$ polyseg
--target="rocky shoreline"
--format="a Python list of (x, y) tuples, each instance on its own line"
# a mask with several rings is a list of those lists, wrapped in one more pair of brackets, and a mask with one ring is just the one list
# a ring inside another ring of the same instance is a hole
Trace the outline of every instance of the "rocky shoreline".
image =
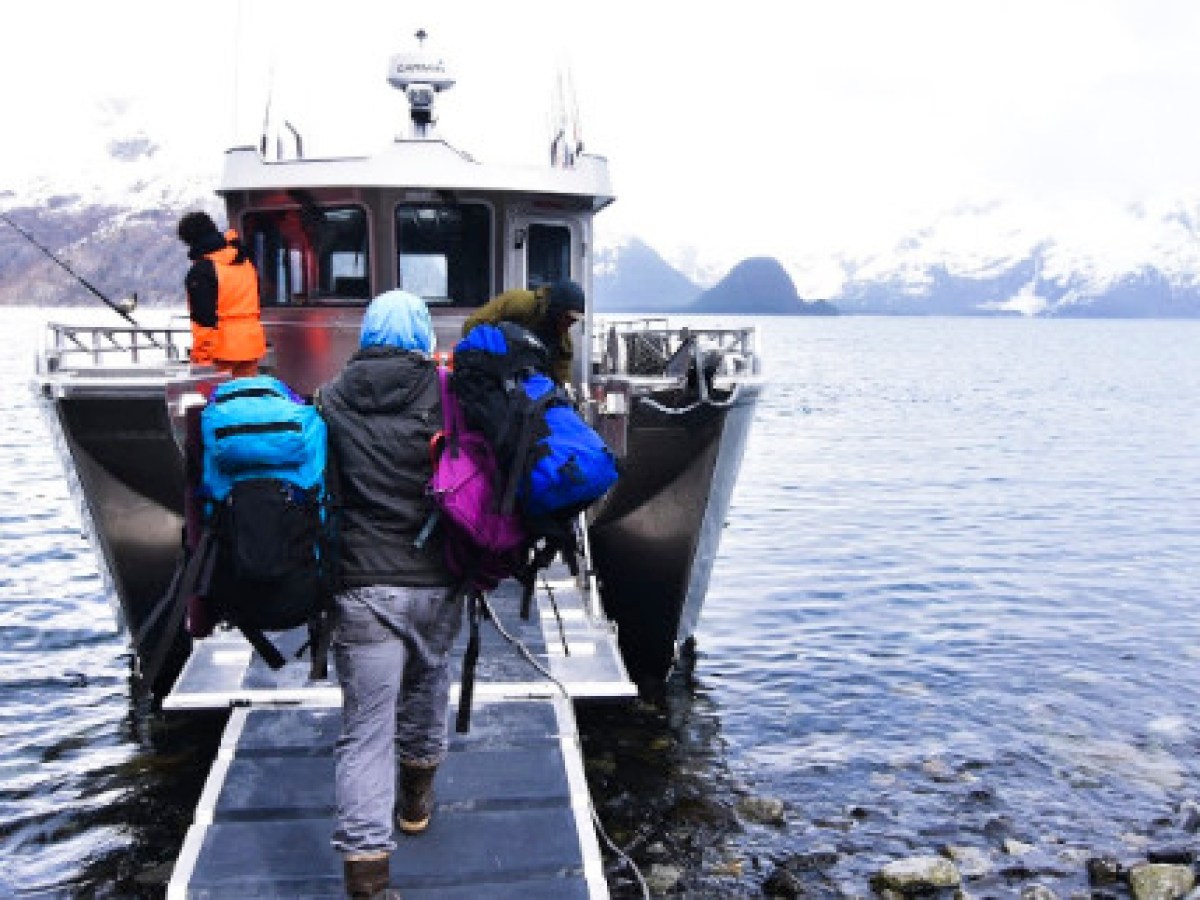
[[(899, 858), (880, 867), (859, 892), (831, 884), (822, 872), (838, 864), (842, 854), (831, 848), (795, 854), (774, 862), (761, 882), (761, 895), (781, 898), (826, 897), (877, 897), (887, 900), (915, 897), (955, 900), (990, 897), (1019, 897), (1023, 900), (1173, 900), (1200, 900), (1200, 869), (1196, 851), (1190, 846), (1149, 849), (1139, 858), (1092, 853), (1062, 844), (1035, 845), (1007, 837), (996, 847), (945, 844), (932, 854)], [(783, 801), (771, 797), (743, 796), (736, 804), (736, 818), (745, 826), (763, 825), (781, 828), (787, 825)], [(690, 896), (683, 868), (654, 863), (645, 879), (654, 896)], [(737, 860), (728, 860), (723, 867), (710, 867), (710, 875), (740, 877), (764, 867), (758, 859), (747, 866)], [(1186, 800), (1179, 808), (1180, 823), (1190, 832), (1200, 831), (1200, 805)], [(1060, 893), (1038, 880), (1063, 880), (1073, 876), (1086, 881), (1087, 887)]]
[[(618, 715), (597, 711), (582, 713), (586, 771), (600, 818), (614, 843), (634, 860), (652, 897), (727, 898), (764, 897), (969, 900), (1018, 897), (1029, 900), (1200, 900), (1200, 865), (1195, 847), (1200, 833), (1200, 803), (1190, 799), (1177, 802), (1143, 830), (1121, 834), (1116, 841), (1091, 846), (1079, 836), (1033, 835), (998, 809), (983, 821), (936, 824), (896, 837), (879, 810), (851, 804), (834, 818), (790, 807), (785, 800), (758, 792), (730, 771), (703, 697), (674, 695), (654, 703), (639, 703)], [(609, 854), (606, 872), (613, 900), (642, 897), (641, 886), (625, 862)], [(964, 775), (935, 760), (918, 767), (931, 784), (960, 783)], [(974, 793), (991, 794), (970, 778)], [(928, 836), (928, 849), (921, 848), (920, 834)]]

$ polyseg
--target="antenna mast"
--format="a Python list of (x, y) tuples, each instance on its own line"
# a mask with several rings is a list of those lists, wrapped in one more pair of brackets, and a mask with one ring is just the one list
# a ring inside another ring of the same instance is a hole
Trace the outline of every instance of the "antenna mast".
[(415, 52), (395, 54), (389, 62), (388, 82), (394, 87), (403, 91), (408, 102), (413, 137), (417, 139), (430, 139), (437, 120), (434, 107), (437, 94), (453, 87), (455, 82), (444, 59), (426, 50), (424, 44), (428, 36), (423, 28), (414, 33), (419, 45)]
[(551, 126), (551, 166), (562, 168), (573, 168), (577, 158), (583, 148), (581, 123), (573, 81), (569, 64), (564, 62), (559, 65), (552, 103)]

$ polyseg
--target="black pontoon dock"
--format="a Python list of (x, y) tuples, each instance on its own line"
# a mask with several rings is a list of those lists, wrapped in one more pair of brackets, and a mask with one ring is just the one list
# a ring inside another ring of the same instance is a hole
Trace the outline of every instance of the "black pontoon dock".
[[(451, 732), (450, 753), (438, 776), (436, 813), (428, 831), (415, 839), (399, 835), (391, 863), (393, 882), (407, 898), (593, 898), (608, 897), (571, 702), (488, 622), (484, 621), (469, 733)], [(290, 657), (304, 639), (303, 628), (277, 640), (290, 663), (277, 673), (270, 670), (237, 632), (225, 631), (199, 642), (163, 706), (166, 711), (233, 709), (167, 890), (167, 898), (344, 897), (340, 858), (329, 844), (334, 825), (333, 745), (340, 723), (340, 694), (334, 673), (327, 682), (308, 681), (308, 660)], [(519, 586), (508, 581), (488, 599), (500, 623), (577, 700), (627, 700), (637, 693), (620, 659), (612, 626), (589, 604), (596, 591), (556, 565), (540, 580), (531, 619), (521, 620)], [(457, 706), (460, 667), (467, 636), (465, 624), (455, 654), (451, 723)]]

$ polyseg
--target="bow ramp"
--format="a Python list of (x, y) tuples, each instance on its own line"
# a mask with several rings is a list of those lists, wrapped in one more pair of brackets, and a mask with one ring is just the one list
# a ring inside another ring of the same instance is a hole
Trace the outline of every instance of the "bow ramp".
[[(451, 732), (450, 753), (436, 780), (437, 808), (428, 831), (416, 838), (400, 836), (391, 860), (392, 880), (406, 898), (510, 897), (517, 898), (591, 898), (608, 897), (571, 701), (625, 701), (637, 695), (618, 654), (614, 629), (593, 606), (595, 590), (557, 565), (541, 577), (529, 620), (521, 619), (519, 587), (509, 581), (488, 598), (497, 622), (483, 621), (469, 732)], [(308, 680), (308, 658), (294, 658), (306, 636), (302, 629), (277, 637), (289, 664), (272, 672), (237, 632), (225, 631), (199, 642), (163, 707), (168, 710), (233, 709), (169, 886), (167, 897), (343, 897), (341, 859), (329, 844), (334, 825), (333, 746), (340, 727), (340, 694), (334, 672), (325, 683)], [(453, 730), (468, 630), (465, 625), (454, 654), (451, 720)]]

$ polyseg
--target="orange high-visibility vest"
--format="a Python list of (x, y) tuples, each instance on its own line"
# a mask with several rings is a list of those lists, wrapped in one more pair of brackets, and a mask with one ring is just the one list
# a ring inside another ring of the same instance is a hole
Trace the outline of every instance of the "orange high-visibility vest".
[[(257, 274), (252, 263), (247, 259), (235, 264), (238, 251), (235, 247), (229, 246), (205, 255), (213, 263), (218, 283), (217, 306), (217, 327), (211, 353), (213, 359), (223, 361), (244, 361), (260, 359), (266, 352), (265, 334), (260, 321), (259, 295)], [(236, 239), (236, 232), (227, 232), (227, 238)]]

